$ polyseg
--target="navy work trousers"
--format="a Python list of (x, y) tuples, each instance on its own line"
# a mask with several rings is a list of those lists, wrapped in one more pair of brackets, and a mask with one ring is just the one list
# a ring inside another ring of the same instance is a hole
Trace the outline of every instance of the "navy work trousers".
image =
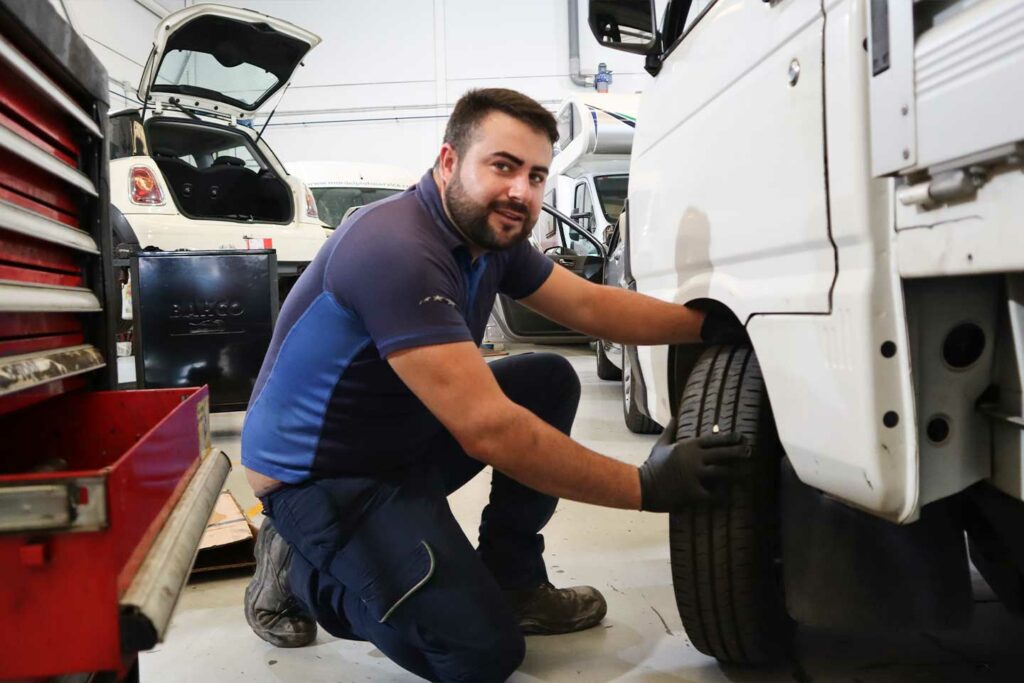
[[(278, 489), (264, 497), (264, 510), (294, 550), (289, 575), (289, 586), (325, 630), (339, 638), (370, 641), (400, 666), (430, 681), (501, 681), (520, 665), (525, 651), (524, 637), (502, 591), (534, 587), (547, 579), (543, 557), (544, 539), (539, 533), (552, 516), (558, 500), (526, 487), (495, 471), (492, 477), (490, 499), (482, 514), (478, 549), (474, 549), (452, 515), (446, 497), (474, 477), (484, 465), (466, 454), (451, 435), (442, 430), (409, 469), (384, 475), (321, 479)], [(571, 431), (580, 396), (579, 380), (568, 361), (556, 354), (540, 353), (507, 357), (489, 364), (502, 389), (509, 398), (567, 435)]]

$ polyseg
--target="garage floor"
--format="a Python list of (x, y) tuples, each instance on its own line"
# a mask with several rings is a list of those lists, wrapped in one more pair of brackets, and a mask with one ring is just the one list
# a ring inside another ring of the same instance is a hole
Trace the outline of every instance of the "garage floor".
[[(1024, 657), (1024, 620), (1009, 615), (978, 580), (976, 622), (970, 631), (873, 636), (801, 630), (799, 663), (774, 671), (725, 670), (690, 646), (674, 604), (669, 568), (666, 515), (610, 510), (563, 501), (546, 531), (549, 572), (555, 585), (590, 584), (600, 588), (609, 602), (608, 616), (600, 627), (576, 635), (529, 638), (526, 660), (512, 681), (625, 681), (842, 682), (848, 683), (1018, 681)], [(406, 681), (419, 680), (391, 663), (370, 644), (337, 640), (321, 632), (315, 645), (295, 650), (277, 649), (258, 639), (246, 625), (241, 606), (247, 575), (204, 580), (187, 586), (164, 643), (141, 657), (142, 680), (147, 683), (201, 681), (260, 683), (264, 681)], [(571, 359), (583, 383), (583, 399), (572, 436), (595, 450), (639, 465), (645, 458), (655, 437), (630, 435), (622, 422), (619, 384), (597, 380), (593, 355), (587, 347), (554, 348)], [(475, 540), (477, 521), (488, 492), (489, 478), (485, 472), (451, 498), (453, 510), (469, 536)], [(213, 416), (214, 441), (238, 465), (241, 412)], [(229, 475), (228, 486), (246, 510), (256, 503), (238, 466)]]

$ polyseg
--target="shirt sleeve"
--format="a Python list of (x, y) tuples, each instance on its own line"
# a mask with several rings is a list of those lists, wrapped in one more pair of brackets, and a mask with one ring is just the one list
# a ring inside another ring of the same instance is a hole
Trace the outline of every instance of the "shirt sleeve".
[(549, 277), (555, 264), (527, 242), (523, 241), (510, 252), (503, 276), (499, 284), (499, 290), (513, 299), (521, 299), (533, 294)]
[(362, 230), (353, 225), (353, 232), (340, 241), (329, 260), (325, 274), (325, 288), (341, 306), (353, 312), (362, 322), (382, 358), (403, 349), (436, 344), (474, 340), (458, 307), (460, 300), (459, 276), (453, 264), (447, 263), (420, 245), (411, 245), (382, 229)]

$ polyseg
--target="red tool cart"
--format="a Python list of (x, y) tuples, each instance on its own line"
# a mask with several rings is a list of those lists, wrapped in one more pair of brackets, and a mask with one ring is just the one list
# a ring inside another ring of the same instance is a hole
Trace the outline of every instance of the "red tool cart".
[(108, 76), (96, 58), (47, 1), (0, 0), (0, 679), (35, 680), (63, 674), (101, 672), (108, 678), (137, 677), (137, 654), (161, 639), (189, 572), (201, 534), (228, 472), (228, 459), (210, 448), (208, 389), (116, 390), (114, 331), (119, 312), (111, 264), (106, 129)]

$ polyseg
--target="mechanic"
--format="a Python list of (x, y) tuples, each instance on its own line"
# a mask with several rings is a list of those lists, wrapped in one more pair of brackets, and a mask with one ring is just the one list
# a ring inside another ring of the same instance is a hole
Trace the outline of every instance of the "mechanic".
[[(486, 89), (467, 92), (454, 107), (436, 165), (406, 192), (365, 207), (337, 229), (298, 281), (283, 306), (242, 427), (242, 462), (266, 516), (256, 547), (257, 570), (244, 598), (247, 620), (259, 636), (280, 647), (312, 643), (318, 623), (335, 637), (370, 641), (397, 664), (428, 680), (505, 680), (524, 659), (524, 634), (566, 633), (592, 627), (606, 615), (605, 599), (593, 587), (554, 588), (545, 573), (542, 531), (560, 498), (630, 510), (667, 511), (712, 497), (750, 453), (737, 434), (675, 442), (675, 424), (670, 424), (642, 468), (594, 453), (569, 438), (580, 396), (580, 383), (569, 362), (556, 354), (534, 353), (485, 362), (478, 348), (497, 292), (502, 292), (559, 323), (594, 336), (629, 344), (694, 343), (716, 321), (702, 312), (621, 289), (593, 284), (554, 265), (526, 241), (539, 215), (557, 129), (553, 116), (534, 100), (512, 90)], [(488, 465), (493, 468), (490, 500), (483, 513), (476, 550), (453, 518), (446, 498)]]

